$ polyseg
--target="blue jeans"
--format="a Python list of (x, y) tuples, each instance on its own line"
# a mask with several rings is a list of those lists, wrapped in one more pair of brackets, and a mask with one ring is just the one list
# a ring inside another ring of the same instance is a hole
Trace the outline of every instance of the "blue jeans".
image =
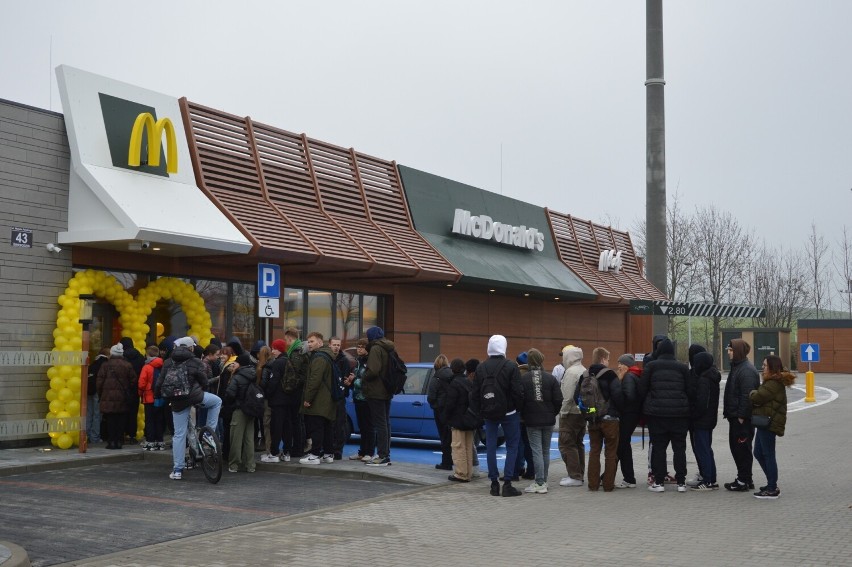
[(87, 395), (87, 407), (86, 424), (87, 438), (89, 443), (98, 443), (102, 441), (100, 436), (102, 416), (99, 407), (99, 396), (96, 394)]
[(694, 429), (692, 437), (694, 444), (694, 450), (700, 474), (704, 482), (713, 483), (717, 483), (715, 460), (712, 445), (712, 430), (704, 429)]
[[(182, 471), (185, 466), (186, 437), (189, 424), (191, 405), (183, 410), (177, 412), (173, 412), (174, 430), (174, 435), (172, 440), (173, 468), (174, 471)], [(205, 392), (203, 400), (199, 406), (208, 410), (206, 418), (206, 425), (215, 431), (222, 402), (218, 396)]]
[(527, 426), (527, 433), (532, 453), (532, 458), (534, 465), (535, 479), (538, 484), (546, 483), (548, 477), (550, 457), (550, 450), (553, 426), (539, 427), (531, 427)]
[(517, 411), (499, 420), (485, 420), (488, 475), (491, 481), (497, 481), (499, 477), (496, 455), (498, 436), (498, 429), (501, 425), (505, 436), (506, 450), (506, 456), (503, 475), (508, 483), (514, 475), (520, 435), (520, 416)]
[(767, 479), (767, 486), (769, 490), (777, 490), (778, 472), (775, 447), (776, 441), (776, 434), (768, 430), (755, 429), (754, 457), (756, 458)]

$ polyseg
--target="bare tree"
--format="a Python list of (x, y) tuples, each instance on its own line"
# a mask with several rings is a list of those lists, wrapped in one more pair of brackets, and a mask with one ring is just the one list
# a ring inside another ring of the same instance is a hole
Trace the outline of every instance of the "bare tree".
[(828, 245), (823, 236), (817, 233), (816, 225), (812, 221), (811, 230), (805, 248), (807, 259), (807, 289), (810, 301), (815, 311), (815, 318), (822, 318), (825, 310), (830, 309), (831, 304), (830, 287), (831, 279), (825, 268), (827, 263)]
[[(747, 275), (751, 265), (753, 238), (729, 212), (720, 211), (713, 205), (697, 209), (695, 218), (696, 256), (700, 265), (697, 272), (702, 276), (698, 284), (706, 300), (714, 304), (720, 304), (726, 301), (733, 302), (744, 299), (747, 289)], [(721, 359), (720, 340), (719, 334), (720, 317), (713, 317), (712, 333), (713, 337), (712, 352), (717, 361)]]
[[(695, 278), (693, 276), (697, 267), (695, 219), (686, 215), (680, 206), (679, 194), (675, 193), (670, 206), (667, 207), (667, 224), (666, 228), (667, 248), (667, 287), (665, 291), (668, 297), (675, 301), (689, 302), (693, 294)], [(670, 316), (668, 326), (669, 336), (674, 336), (676, 330), (684, 321)]]
[(749, 302), (764, 307), (766, 313), (764, 318), (755, 320), (755, 326), (773, 328), (790, 328), (802, 313), (809, 297), (808, 280), (808, 270), (805, 262), (800, 253), (790, 250), (774, 250), (764, 245), (757, 253), (757, 257), (765, 260), (755, 262), (749, 273)]
[(835, 271), (842, 282), (842, 286), (839, 290), (842, 296), (841, 301), (847, 307), (850, 319), (852, 319), (852, 238), (846, 226), (844, 225), (841, 239), (838, 243), (839, 249), (839, 253), (834, 262)]

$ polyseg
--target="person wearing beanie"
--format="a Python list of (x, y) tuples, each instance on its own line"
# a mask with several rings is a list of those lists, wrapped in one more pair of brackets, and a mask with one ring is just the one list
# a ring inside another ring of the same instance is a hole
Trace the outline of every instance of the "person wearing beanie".
[(760, 387), (760, 377), (757, 370), (748, 358), (751, 346), (742, 339), (733, 339), (728, 343), (727, 350), (731, 365), (723, 395), (723, 417), (729, 421), (729, 447), (737, 469), (737, 477), (731, 482), (724, 485), (728, 491), (745, 492), (754, 488), (752, 473), (753, 462), (752, 447), (755, 432), (751, 422), (752, 405), (749, 396), (750, 392)]
[(686, 492), (686, 437), (689, 425), (690, 405), (687, 390), (689, 378), (689, 369), (687, 365), (675, 359), (674, 344), (666, 337), (657, 345), (657, 357), (645, 366), (639, 380), (639, 395), (644, 399), (643, 410), (647, 418), (651, 444), (651, 463), (653, 482), (647, 489), (653, 492), (665, 492), (664, 484), (667, 474), (667, 448), (671, 443), (673, 452), (673, 461), (678, 492)]
[(563, 402), (559, 418), (559, 428), (558, 447), (567, 471), (568, 475), (560, 480), (560, 486), (567, 487), (577, 487), (582, 486), (585, 472), (585, 453), (584, 438), (586, 430), (586, 423), (574, 398), (574, 392), (580, 378), (586, 370), (582, 363), (583, 351), (578, 347), (571, 345), (564, 348), (562, 352), (562, 359), (565, 370), (561, 383), (561, 391), (563, 395)]
[(498, 429), (501, 425), (505, 436), (506, 454), (503, 478), (502, 497), (518, 496), (523, 494), (511, 484), (514, 475), (520, 435), (520, 419), (519, 410), (523, 408), (524, 400), (524, 392), (517, 365), (511, 360), (506, 359), (507, 339), (501, 335), (493, 335), (489, 340), (487, 347), (488, 358), (477, 367), (470, 399), (471, 409), (485, 421), (488, 475), (491, 482), (490, 495), (500, 496), (499, 473), (496, 456)]
[(387, 466), (391, 464), (390, 455), (390, 439), (391, 433), (389, 416), (390, 404), (393, 393), (388, 391), (383, 382), (382, 376), (386, 375), (391, 351), (395, 350), (395, 344), (386, 338), (382, 328), (373, 326), (367, 330), (366, 335), (368, 340), (367, 349), (368, 353), (367, 364), (362, 384), (362, 392), (367, 400), (370, 414), (376, 436), (377, 454), (375, 458), (365, 463), (369, 466)]
[(556, 418), (562, 406), (563, 398), (558, 381), (549, 373), (543, 370), (544, 355), (538, 350), (532, 347), (527, 354), (528, 371), (520, 376), (524, 392), (524, 400), (521, 414), (526, 428), (532, 455), (534, 474), (534, 480), (524, 491), (530, 493), (543, 494), (548, 492), (547, 478), (549, 470), (551, 437)]
[[(125, 427), (129, 414), (138, 405), (138, 394), (136, 393), (138, 378), (131, 365), (124, 357), (124, 346), (120, 342), (110, 348), (110, 358), (100, 366), (96, 381), (96, 389), (99, 400), (99, 406), (107, 427), (107, 450), (122, 449)], [(129, 402), (135, 396), (137, 400), (137, 404), (133, 405)], [(135, 412), (133, 416), (135, 426)]]
[(256, 466), (254, 455), (255, 418), (242, 412), (240, 405), (245, 396), (248, 384), (256, 381), (256, 369), (251, 355), (245, 351), (237, 356), (236, 361), (237, 368), (234, 372), (229, 383), (224, 396), (224, 403), (236, 406), (231, 415), (229, 434), (230, 438), (230, 447), (228, 459), (228, 472), (237, 473), (241, 467), (250, 473), (255, 472)]
[(633, 461), (633, 452), (631, 442), (631, 438), (640, 420), (642, 409), (642, 400), (639, 395), (639, 379), (641, 371), (632, 355), (624, 354), (619, 357), (616, 372), (621, 387), (622, 405), (619, 424), (619, 437), (617, 455), (622, 474), (623, 480), (615, 484), (615, 488), (619, 489), (636, 488), (636, 480)]
[(286, 354), (287, 350), (287, 345), (284, 340), (279, 338), (274, 340), (271, 345), (272, 349), (277, 352), (281, 354)]

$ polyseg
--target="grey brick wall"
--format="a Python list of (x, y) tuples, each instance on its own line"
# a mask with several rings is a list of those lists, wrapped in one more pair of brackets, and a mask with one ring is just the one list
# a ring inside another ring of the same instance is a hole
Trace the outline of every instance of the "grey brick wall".
[[(70, 247), (64, 246), (60, 254), (47, 252), (46, 243), (56, 243), (57, 233), (67, 229), (69, 177), (69, 150), (63, 115), (29, 107), (0, 99), (0, 232), (0, 351), (50, 350), (53, 346), (53, 333), (58, 307), (56, 299), (63, 292), (72, 272)], [(43, 418), (49, 409), (44, 395), (48, 388), (47, 367), (22, 367), (0, 366), (0, 421)], [(16, 226), (33, 230), (33, 248), (15, 248), (11, 246), (11, 229)], [(47, 437), (40, 437), (27, 439), (0, 439), (0, 447), (47, 442)]]

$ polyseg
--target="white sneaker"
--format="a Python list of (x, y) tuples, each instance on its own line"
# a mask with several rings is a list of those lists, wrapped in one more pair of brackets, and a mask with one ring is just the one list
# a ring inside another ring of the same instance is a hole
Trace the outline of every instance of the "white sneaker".
[(321, 463), (332, 463), (334, 462), (334, 458), (333, 454), (324, 454), (321, 458)]
[(623, 480), (620, 482), (615, 484), (615, 488), (618, 489), (622, 489), (633, 488), (637, 487), (635, 483), (629, 483)]
[(270, 454), (266, 454), (261, 457), (261, 462), (268, 463), (276, 463), (280, 462), (280, 460), (278, 456), (272, 455)]
[(684, 493), (687, 491), (687, 486), (684, 484), (678, 484), (677, 488), (677, 492)]
[(360, 458), (361, 461), (367, 463), (367, 462), (371, 462), (374, 458), (377, 458), (377, 456), (366, 455)]
[(286, 462), (290, 462), (291, 460), (291, 456), (288, 454), (290, 453), (285, 453), (280, 457), (280, 461)]
[(170, 473), (169, 478), (173, 480), (181, 480), (182, 478), (182, 471), (174, 471)]
[(686, 485), (690, 486), (691, 487), (697, 486), (703, 482), (703, 479), (699, 473), (692, 478), (686, 480)]
[(320, 465), (321, 461), (320, 457), (312, 454), (310, 454), (298, 460), (300, 464), (309, 465)]
[(578, 487), (583, 485), (583, 481), (574, 479), (570, 477), (565, 477), (560, 480), (559, 485), (565, 487)]
[(348, 458), (350, 460), (362, 460), (363, 458), (362, 456), (357, 453), (353, 453), (355, 454), (351, 454)]
[(472, 466), (471, 478), (473, 479), (482, 477), (482, 475), (480, 471), (479, 466), (474, 466), (473, 468)]
[(665, 489), (664, 485), (654, 483), (648, 486), (648, 490), (652, 492), (663, 492), (666, 490)]
[(537, 490), (538, 485), (534, 480), (529, 486), (524, 489), (524, 492), (529, 493), (535, 493)]
[(544, 494), (548, 492), (547, 483), (538, 484), (537, 482), (533, 481), (530, 486), (529, 486), (523, 490), (527, 493), (531, 493)]

